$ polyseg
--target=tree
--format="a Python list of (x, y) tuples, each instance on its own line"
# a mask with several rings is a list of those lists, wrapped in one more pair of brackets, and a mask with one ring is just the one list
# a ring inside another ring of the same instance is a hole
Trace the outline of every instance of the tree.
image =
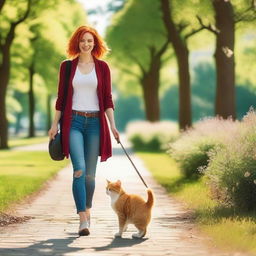
[(154, 0), (143, 0), (139, 1), (131, 0), (126, 3), (123, 9), (115, 14), (114, 16), (112, 24), (107, 31), (107, 40), (113, 50), (111, 57), (111, 59), (121, 71), (134, 77), (141, 87), (143, 96), (146, 115), (146, 119), (150, 121), (157, 121), (160, 117), (159, 97), (160, 75), (160, 71), (163, 64), (163, 57), (167, 50), (168, 46), (168, 41), (164, 33), (164, 29), (160, 15), (158, 1)]
[[(16, 69), (26, 74), (24, 80), (29, 81), (30, 87), (28, 94), (29, 98), (29, 117), (30, 123), (29, 136), (34, 136), (34, 130), (35, 130), (33, 118), (36, 106), (34, 97), (34, 75), (39, 74), (44, 80), (49, 93), (46, 102), (48, 111), (48, 123), (46, 127), (48, 131), (51, 122), (50, 117), (51, 94), (56, 94), (57, 88), (58, 70), (60, 62), (65, 58), (65, 51), (67, 38), (75, 28), (85, 22), (85, 14), (81, 5), (74, 1), (68, 0), (60, 2), (59, 0), (50, 0), (46, 2), (31, 2), (31, 9), (29, 17), (23, 25), (29, 31), (28, 27), (31, 27), (27, 42), (19, 46), (20, 41), (16, 43), (18, 47), (13, 47), (12, 52), (9, 51), (9, 74), (10, 72), (10, 64), (11, 52), (12, 54), (12, 66), (16, 66)], [(8, 26), (10, 18), (8, 15), (9, 8), (15, 9), (15, 7), (11, 5), (16, 3), (12, 1), (5, 6), (5, 14), (0, 16), (5, 22), (4, 30), (1, 31), (2, 39), (8, 32)], [(13, 36), (12, 45), (15, 45), (16, 39), (25, 36), (20, 34), (19, 29), (18, 28)], [(2, 130), (1, 134), (5, 134), (5, 138), (0, 141), (6, 141), (4, 144), (8, 147), (7, 143), (7, 121), (5, 117), (6, 125)], [(23, 65), (17, 65), (14, 60), (18, 55)], [(19, 5), (21, 1), (17, 2), (17, 7), (21, 7)], [(10, 81), (10, 74), (7, 80)], [(1, 117), (0, 115), (0, 120), (4, 120)], [(4, 105), (5, 101), (1, 101)], [(8, 81), (5, 86), (7, 87)], [(4, 87), (0, 84), (1, 88)], [(18, 82), (19, 77), (16, 82)]]
[[(176, 57), (178, 69), (179, 87), (179, 129), (185, 129), (191, 126), (192, 121), (191, 114), (191, 99), (190, 84), (189, 57), (189, 51), (187, 41), (189, 38), (203, 29), (202, 27), (189, 29), (188, 28), (191, 23), (181, 12), (180, 16), (183, 17), (178, 21), (175, 20), (174, 15), (174, 0), (161, 0), (161, 9), (163, 16), (163, 21), (165, 25), (168, 35), (168, 39), (172, 44)], [(179, 10), (179, 11), (185, 9), (181, 6), (180, 6), (175, 8)], [(188, 30), (184, 33), (185, 28)], [(188, 6), (188, 2), (184, 4)]]
[(234, 56), (235, 40), (235, 23), (243, 21), (251, 21), (256, 19), (255, 10), (255, 0), (246, 1), (247, 7), (246, 7), (238, 8), (241, 3), (236, 1), (237, 6), (228, 0), (211, 0), (211, 2), (215, 16), (215, 25), (210, 24), (206, 25), (203, 23), (202, 18), (198, 16), (198, 19), (202, 27), (213, 33), (216, 37), (216, 46), (214, 55), (216, 66), (216, 73), (217, 77), (216, 84), (215, 114), (224, 118), (228, 118), (230, 116), (234, 119), (236, 118), (235, 79), (235, 60)]
[[(33, 19), (28, 23), (32, 36), (30, 37), (31, 53), (29, 58), (23, 63), (28, 67), (30, 80), (29, 79), (30, 88), (28, 92), (29, 100), (29, 137), (34, 136), (35, 131), (34, 118), (35, 108), (36, 110), (34, 87), (35, 81), (34, 76), (39, 75), (44, 81), (47, 92), (45, 104), (45, 108), (46, 114), (40, 113), (46, 120), (45, 126), (47, 134), (52, 122), (51, 112), (52, 114), (52, 99), (56, 94), (57, 90), (58, 70), (61, 62), (66, 58), (65, 53), (68, 39), (74, 30), (79, 26), (87, 22), (86, 14), (80, 4), (75, 2), (75, 0), (69, 0), (56, 5), (46, 11), (41, 12), (38, 18)], [(38, 100), (37, 101), (37, 105), (39, 105)]]
[[(15, 31), (18, 25), (25, 21), (27, 19), (30, 12), (32, 0), (26, 0), (26, 7), (22, 11), (18, 10), (18, 14), (16, 20), (9, 23), (9, 27), (4, 35), (1, 31), (0, 36), (0, 49), (2, 56), (2, 60), (0, 66), (0, 78), (1, 76), (0, 85), (0, 149), (8, 148), (8, 124), (6, 114), (6, 110), (5, 101), (7, 88), (10, 76), (10, 49), (14, 39), (15, 35)], [(2, 2), (0, 6), (3, 9), (6, 4)], [(6, 24), (8, 19), (4, 17)], [(2, 15), (2, 9), (1, 10), (1, 17)]]
[(45, 126), (47, 134), (52, 122), (51, 112), (52, 114), (52, 100), (55, 96), (57, 92), (58, 72), (60, 64), (66, 57), (66, 50), (68, 39), (76, 28), (82, 24), (87, 24), (87, 17), (81, 5), (74, 0), (70, 1), (70, 0), (57, 5), (54, 9), (43, 12), (40, 16), (37, 21), (33, 21), (33, 24), (39, 24), (39, 37), (34, 46), (35, 56), (35, 72), (43, 79), (47, 90), (46, 105), (46, 122)]

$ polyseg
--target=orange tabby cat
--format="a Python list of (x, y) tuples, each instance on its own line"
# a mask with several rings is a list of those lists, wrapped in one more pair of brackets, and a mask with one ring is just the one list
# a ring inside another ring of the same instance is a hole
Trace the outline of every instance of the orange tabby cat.
[(147, 202), (144, 201), (144, 199), (137, 195), (132, 194), (128, 194), (122, 189), (120, 179), (116, 182), (111, 182), (107, 180), (106, 192), (111, 198), (111, 205), (115, 212), (117, 213), (119, 222), (119, 232), (115, 234), (115, 237), (121, 237), (123, 232), (127, 230), (127, 224), (134, 224), (138, 230), (138, 233), (133, 234), (132, 237), (137, 238), (141, 238), (145, 236), (147, 229), (149, 223), (151, 218), (151, 211), (153, 204), (154, 199), (152, 191), (149, 189), (147, 190), (148, 198)]

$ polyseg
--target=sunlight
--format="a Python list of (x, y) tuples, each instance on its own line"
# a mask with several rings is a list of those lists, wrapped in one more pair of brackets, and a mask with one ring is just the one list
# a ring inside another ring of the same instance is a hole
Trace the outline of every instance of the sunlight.
[(95, 27), (101, 35), (104, 35), (106, 27), (107, 27), (111, 14), (106, 12), (107, 6), (111, 1), (112, 0), (104, 0), (106, 1), (98, 0), (78, 0), (84, 7), (86, 11), (87, 12), (94, 9), (97, 9), (98, 14), (92, 14), (88, 15), (88, 19), (91, 25)]

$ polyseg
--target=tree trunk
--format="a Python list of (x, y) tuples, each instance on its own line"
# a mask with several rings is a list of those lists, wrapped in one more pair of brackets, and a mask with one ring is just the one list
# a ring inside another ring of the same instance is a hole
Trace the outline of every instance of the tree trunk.
[(29, 131), (28, 136), (29, 138), (34, 137), (35, 137), (35, 130), (34, 121), (35, 103), (34, 96), (33, 83), (34, 67), (34, 63), (33, 60), (29, 68), (29, 90), (28, 94), (29, 98)]
[(191, 126), (191, 109), (190, 88), (190, 84), (189, 61), (189, 53), (187, 45), (185, 40), (181, 36), (175, 25), (170, 12), (169, 0), (161, 0), (161, 6), (163, 15), (163, 19), (166, 29), (168, 33), (168, 37), (173, 46), (175, 53), (177, 61), (178, 70), (179, 86), (179, 128), (182, 130), (186, 129)]
[(152, 59), (149, 70), (144, 76), (141, 81), (143, 92), (146, 116), (146, 120), (153, 122), (159, 121), (160, 117), (160, 112), (159, 95), (158, 90), (159, 92), (160, 74), (161, 62), (160, 57), (154, 57), (156, 58), (152, 58)]
[(14, 37), (14, 30), (13, 33), (10, 37), (8, 41), (6, 40), (6, 44), (1, 46), (2, 56), (2, 63), (0, 67), (0, 78), (1, 76), (0, 83), (0, 149), (8, 149), (8, 122), (6, 114), (6, 103), (5, 103), (7, 88), (9, 80), (10, 72), (10, 46)]
[[(10, 75), (10, 48), (14, 38), (17, 25), (21, 23), (27, 18), (30, 11), (31, 4), (31, 0), (28, 0), (27, 4), (27, 9), (24, 14), (25, 15), (15, 22), (11, 23), (10, 24), (10, 29), (8, 33), (7, 34), (6, 38), (2, 38), (0, 42), (0, 50), (2, 54), (2, 60), (1, 58), (2, 63), (0, 66), (0, 121), (0, 149), (7, 149), (8, 147), (8, 123), (6, 115), (6, 108), (5, 104), (6, 94), (8, 84)], [(4, 5), (5, 1), (1, 1), (1, 9)], [(1, 43), (4, 42), (3, 44)]]
[[(5, 96), (6, 98), (6, 88), (5, 88), (1, 85), (4, 84), (3, 80), (0, 83), (0, 149), (8, 149), (8, 123), (6, 115)], [(0, 75), (2, 79), (5, 77), (3, 76), (7, 76), (6, 74), (2, 74), (2, 72), (0, 72)]]
[(7, 0), (0, 0), (0, 14), (2, 10), (6, 1)]
[(191, 126), (191, 110), (190, 83), (189, 62), (189, 52), (186, 46), (181, 44), (178, 47), (175, 51), (177, 58), (178, 71), (179, 83), (179, 125), (180, 129), (184, 130)]
[(215, 11), (215, 15), (216, 27), (219, 31), (216, 36), (216, 49), (214, 57), (215, 57), (217, 82), (216, 89), (215, 114), (224, 118), (228, 118), (230, 115), (234, 120), (236, 117), (235, 92), (235, 71), (234, 54), (235, 33), (234, 16), (233, 9), (232, 5), (230, 1), (217, 0), (213, 0), (213, 6)]

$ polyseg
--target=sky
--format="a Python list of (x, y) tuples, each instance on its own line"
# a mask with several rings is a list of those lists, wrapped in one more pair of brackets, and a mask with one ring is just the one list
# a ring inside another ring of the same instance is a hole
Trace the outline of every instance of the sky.
[[(106, 15), (104, 12), (96, 15), (88, 15), (88, 19), (90, 24), (95, 27), (98, 32), (103, 36), (104, 36), (105, 30), (108, 24), (108, 21), (111, 15), (111, 14)], [(109, 2), (111, 2), (111, 0), (78, 0), (78, 2), (82, 3), (86, 11), (92, 9), (106, 10), (106, 7)]]

